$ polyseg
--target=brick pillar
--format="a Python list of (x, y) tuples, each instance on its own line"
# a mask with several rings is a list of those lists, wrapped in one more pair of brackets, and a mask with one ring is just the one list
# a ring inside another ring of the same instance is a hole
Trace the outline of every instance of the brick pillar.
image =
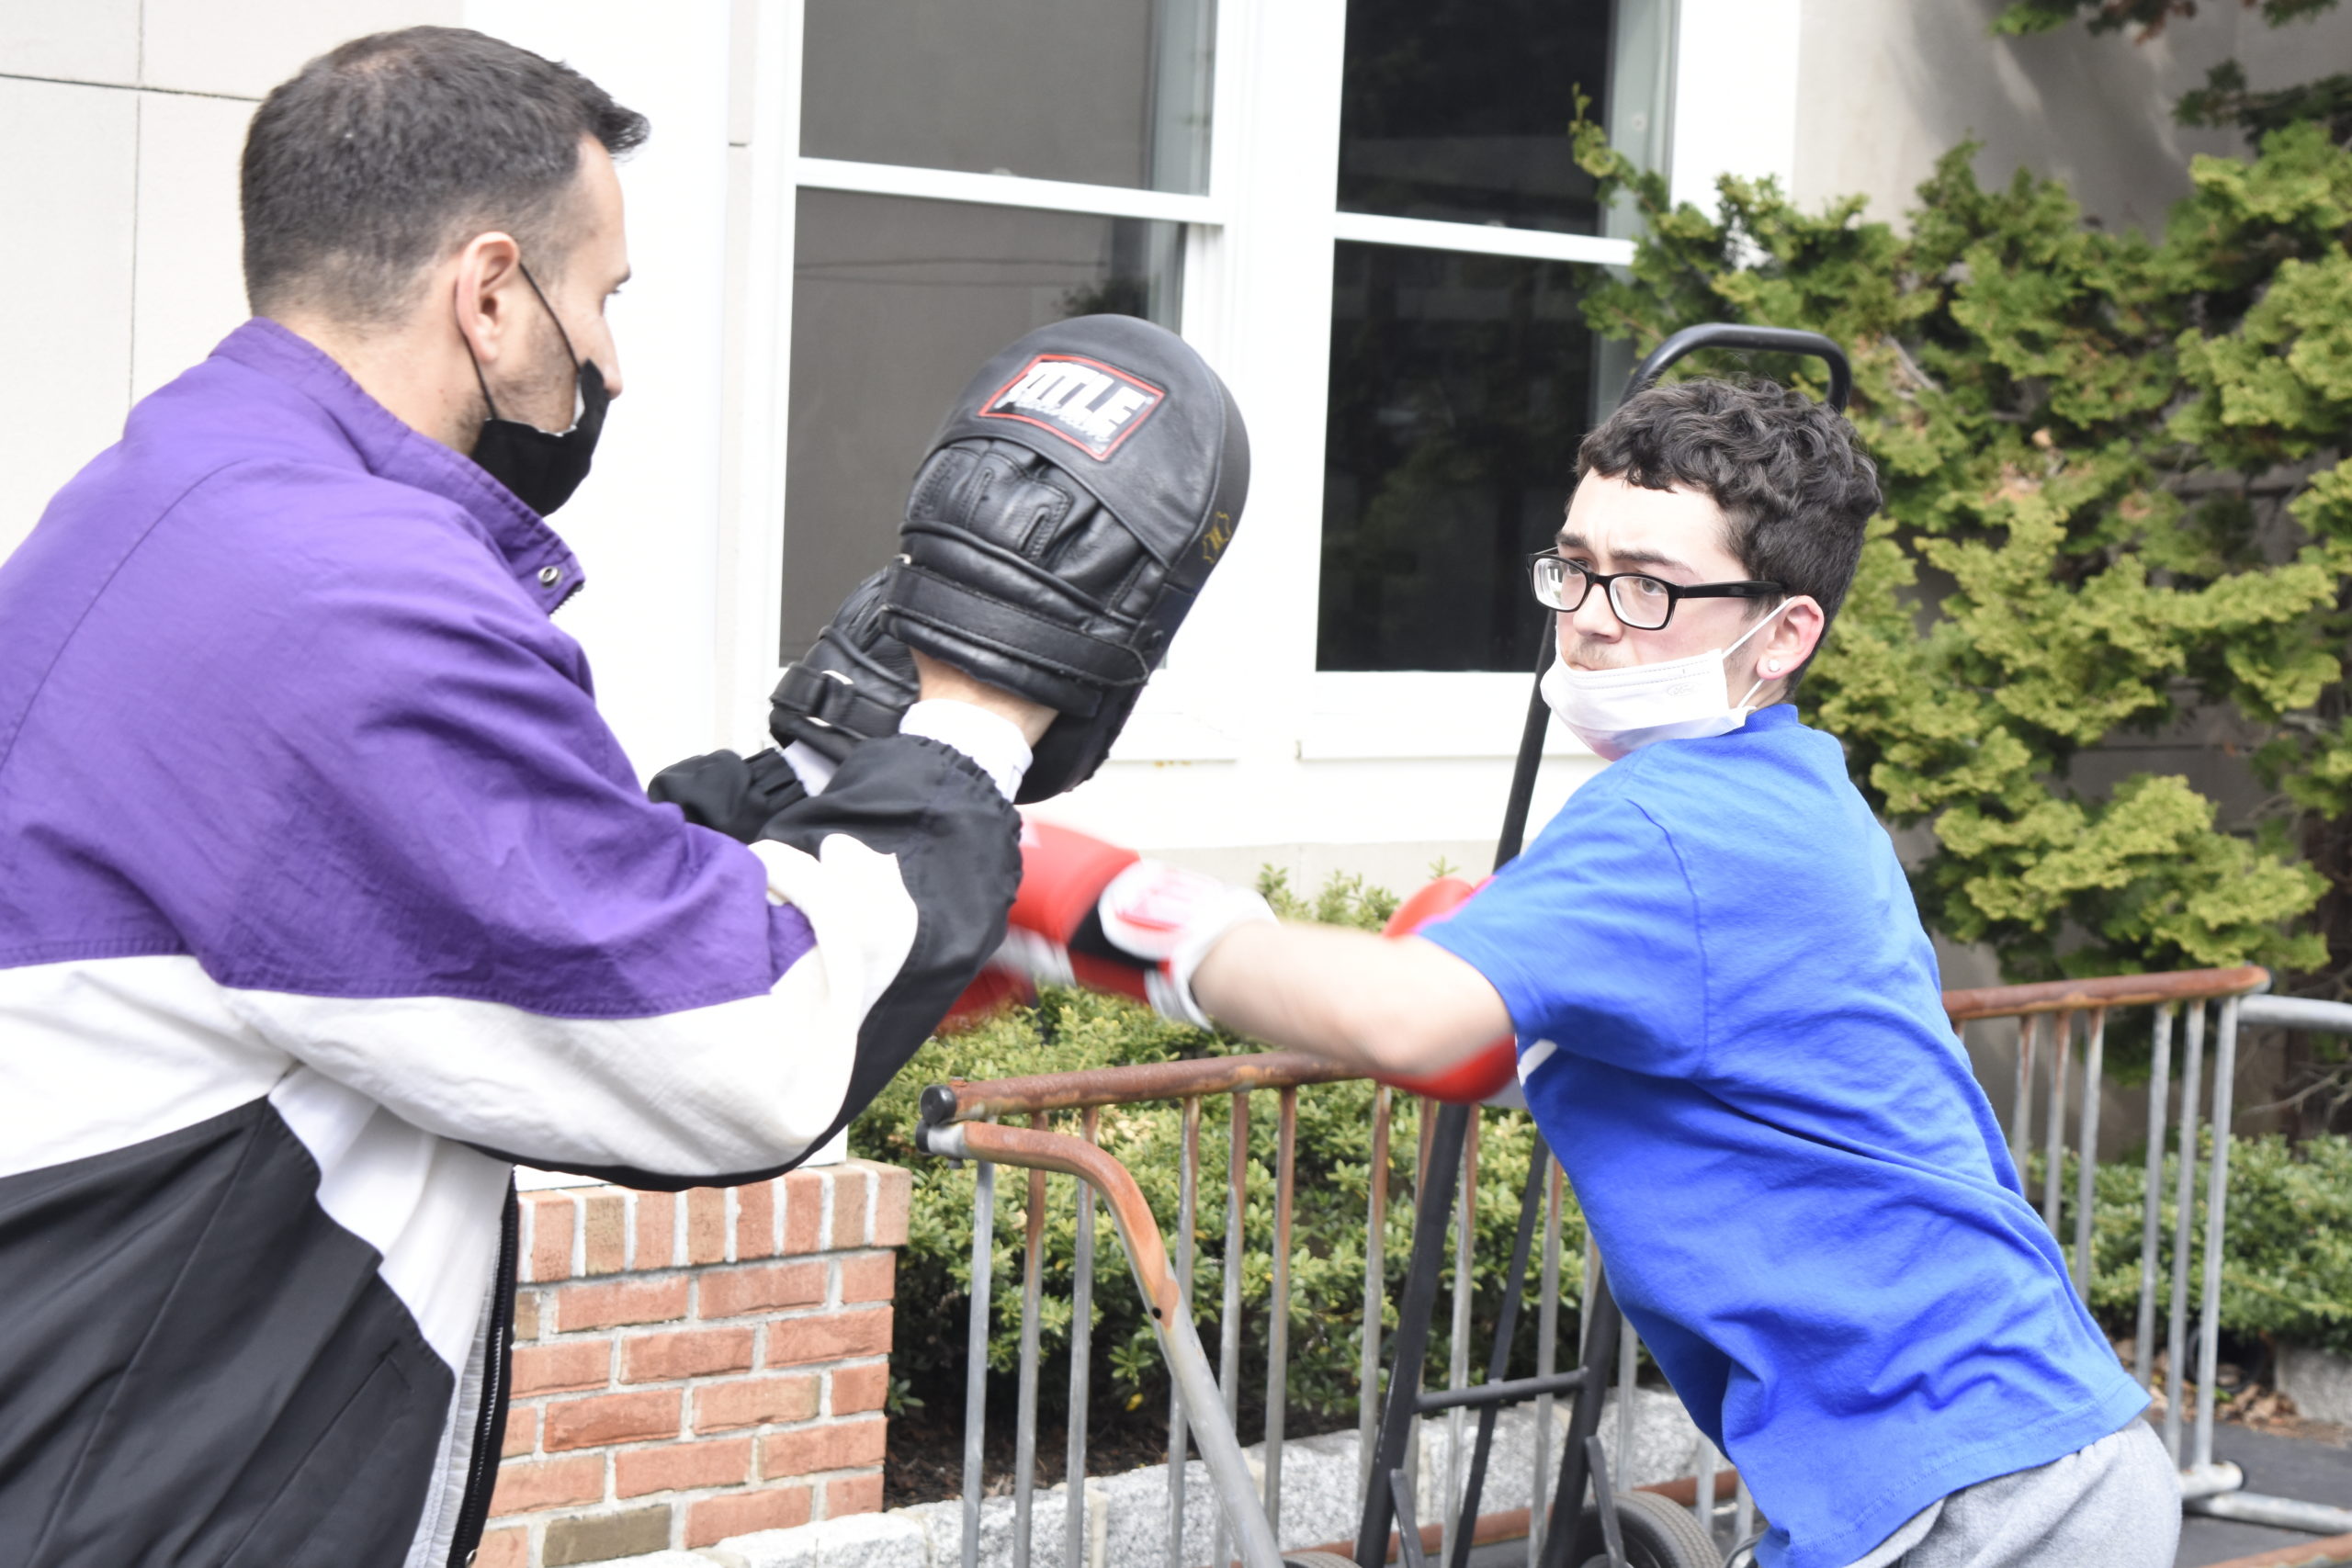
[(666, 1549), (705, 1546), (731, 1535), (880, 1509), (895, 1254), (906, 1238), (911, 1177), (897, 1167), (857, 1160), (738, 1188), (649, 1194), (605, 1186), (523, 1193), (512, 1405), (505, 1450), (479, 1568), (548, 1568)]

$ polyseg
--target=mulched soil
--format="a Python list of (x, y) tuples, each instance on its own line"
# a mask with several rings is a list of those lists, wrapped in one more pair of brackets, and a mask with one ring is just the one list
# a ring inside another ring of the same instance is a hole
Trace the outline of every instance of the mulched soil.
[[(962, 1495), (964, 1451), (961, 1403), (949, 1411), (928, 1400), (924, 1408), (895, 1417), (890, 1422), (886, 1457), (884, 1506), (889, 1509)], [(1110, 1475), (1166, 1461), (1168, 1435), (1166, 1407), (1163, 1401), (1152, 1409), (1099, 1411), (1090, 1419), (1087, 1468), (1093, 1476)], [(1012, 1408), (990, 1409), (984, 1444), (985, 1495), (1009, 1497), (1013, 1488), (1016, 1436)], [(1035, 1474), (1039, 1488), (1059, 1483), (1066, 1471), (1066, 1429), (1057, 1414), (1047, 1413), (1039, 1422)]]

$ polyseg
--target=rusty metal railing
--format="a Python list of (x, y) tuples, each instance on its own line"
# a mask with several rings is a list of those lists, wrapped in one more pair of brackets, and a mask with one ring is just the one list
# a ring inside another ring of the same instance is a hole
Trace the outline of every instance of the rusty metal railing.
[[(1204, 1561), (1185, 1540), (1187, 1454), (1198, 1451), (1220, 1505), (1206, 1562), (1277, 1568), (1287, 1398), (1291, 1232), (1299, 1091), (1359, 1075), (1293, 1052), (1266, 1053), (933, 1087), (922, 1096), (923, 1148), (978, 1163), (965, 1440), (964, 1568), (978, 1568), (995, 1166), (1029, 1168), (1015, 1445), (1013, 1568), (1030, 1568), (1040, 1349), (1038, 1318), (1047, 1170), (1078, 1177), (1063, 1563), (1080, 1568), (1089, 1537), (1085, 1474), (1094, 1204), (1109, 1210), (1169, 1365), (1168, 1568)], [(2019, 1036), (2007, 1133), (2022, 1180), (2041, 1117), (2041, 1212), (2055, 1234), (2062, 1217), (2064, 1157), (2077, 1153), (2072, 1236), (2059, 1238), (2078, 1292), (2088, 1294), (2093, 1259), (2092, 1210), (2109, 1018), (2121, 1009), (2154, 1010), (2135, 1377), (2156, 1393), (2153, 1350), (2160, 1323), (2166, 1336), (2165, 1440), (2182, 1471), (2183, 1493), (2205, 1511), (2312, 1529), (2344, 1529), (2336, 1511), (2244, 1494), (2242, 1474), (2211, 1453), (2232, 1105), (2243, 1021), (2352, 1032), (2352, 1009), (2264, 999), (2267, 973), (2249, 967), (1945, 992), (1944, 1007), (1955, 1027), (2015, 1020)], [(1498, 1498), (1526, 1531), (1531, 1565), (1544, 1547), (1554, 1397), (1577, 1381), (1555, 1363), (1565, 1194), (1561, 1170), (1540, 1143), (1524, 1187), (1521, 1250), (1541, 1208), (1536, 1375), (1520, 1381), (1536, 1404), (1534, 1465), (1528, 1487)], [(1277, 1121), (1262, 1469), (1252, 1476), (1238, 1437), (1251, 1097), (1273, 1093)], [(1436, 1562), (1494, 1536), (1498, 1516), (1465, 1520), (1462, 1505), (1484, 1495), (1483, 1459), (1464, 1474), (1472, 1280), (1469, 1255), (1480, 1117), (1473, 1114), (1461, 1161), (1447, 1391), (1420, 1395), (1419, 1408), (1446, 1410), (1451, 1428)], [(1360, 1506), (1370, 1492), (1378, 1427), (1394, 1091), (1374, 1094), (1358, 1398)], [(1175, 1101), (1183, 1118), (1173, 1254), (1133, 1176), (1095, 1142), (1102, 1107)], [(1214, 1371), (1194, 1325), (1192, 1296), (1203, 1189), (1203, 1103), (1229, 1095), (1219, 1342)], [(1631, 1455), (1636, 1341), (1626, 1325), (1616, 1360), (1619, 1456)], [(1717, 1456), (1694, 1452), (1691, 1507), (1712, 1533), (1717, 1523)], [(2169, 1280), (2161, 1266), (2166, 1138), (2177, 1145)], [(2206, 1196), (2201, 1271), (2190, 1313), (2193, 1201), (2201, 1159)], [(1744, 1484), (1731, 1476), (1734, 1540), (1749, 1535), (1755, 1514)], [(1082, 1112), (1079, 1134), (1046, 1130), (1047, 1114)], [(1423, 1114), (1417, 1186), (1427, 1178), (1430, 1117)], [(2193, 1314), (2195, 1377), (2188, 1372)]]
[[(1280, 1518), (1282, 1427), (1287, 1404), (1288, 1254), (1295, 1163), (1296, 1094), (1301, 1086), (1355, 1077), (1353, 1072), (1292, 1053), (1271, 1053), (934, 1087), (922, 1096), (923, 1147), (933, 1153), (978, 1161), (980, 1190), (993, 1194), (993, 1164), (1030, 1168), (1016, 1424), (1014, 1565), (1028, 1568), (1039, 1344), (1037, 1322), (1045, 1171), (1062, 1171), (1080, 1178), (1080, 1254), (1075, 1264), (1065, 1563), (1077, 1568), (1085, 1538), (1084, 1427), (1089, 1373), (1084, 1339), (1092, 1286), (1089, 1221), (1097, 1193), (1111, 1210), (1171, 1375), (1169, 1562), (1183, 1562), (1184, 1456), (1197, 1446), (1218, 1494), (1221, 1523), (1209, 1562), (1227, 1562), (1227, 1532), (1250, 1568), (1280, 1568), (1270, 1518)], [(1274, 1254), (1262, 1491), (1250, 1475), (1233, 1426), (1238, 1410), (1243, 1251), (1249, 1161), (1250, 1093), (1270, 1089), (1279, 1095)], [(1177, 1256), (1171, 1263), (1156, 1218), (1126, 1168), (1094, 1144), (1100, 1107), (1182, 1100), (1183, 1126)], [(1233, 1095), (1227, 1189), (1222, 1329), (1217, 1371), (1213, 1378), (1190, 1311), (1200, 1165), (1201, 1100), (1213, 1093)], [(989, 1284), (987, 1276), (994, 1224), (989, 1201), (976, 1204), (965, 1459), (965, 1568), (978, 1566)], [(1082, 1136), (1043, 1131), (1046, 1113), (1074, 1109), (1087, 1112)], [(1388, 1096), (1381, 1094), (1376, 1143), (1385, 1150)], [(1013, 1115), (1031, 1117), (1029, 1129), (1006, 1127), (988, 1119)], [(1379, 1301), (1367, 1294), (1376, 1325)]]
[[(2075, 1103), (2075, 1220), (2071, 1240), (2061, 1236), (2077, 1293), (2088, 1297), (2092, 1280), (2095, 1180), (2108, 1015), (2120, 1007), (2152, 1008), (2139, 1279), (2132, 1371), (2139, 1383), (2165, 1400), (2163, 1438), (2180, 1473), (2184, 1505), (2191, 1511), (2325, 1534), (2352, 1531), (2352, 1511), (2246, 1492), (2241, 1469), (2213, 1452), (2230, 1158), (2242, 1029), (2249, 1024), (2352, 1034), (2352, 1006), (2265, 997), (2270, 976), (2259, 967), (2245, 967), (1948, 992), (1945, 1005), (1955, 1024), (2013, 1018), (2020, 1025), (2008, 1132), (2011, 1155), (2023, 1178), (2033, 1142), (2037, 1091), (2043, 1118), (2041, 1215), (2055, 1235), (2061, 1224), (2068, 1099)], [(2160, 1265), (2164, 1248), (2165, 1158), (2168, 1134), (2175, 1151), (2169, 1278)], [(2203, 1165), (2205, 1213), (2201, 1237), (2194, 1234), (2199, 1162)], [(2165, 1345), (2161, 1380), (2154, 1360), (2160, 1323)], [(2191, 1312), (2193, 1258), (2199, 1257), (2194, 1308)]]

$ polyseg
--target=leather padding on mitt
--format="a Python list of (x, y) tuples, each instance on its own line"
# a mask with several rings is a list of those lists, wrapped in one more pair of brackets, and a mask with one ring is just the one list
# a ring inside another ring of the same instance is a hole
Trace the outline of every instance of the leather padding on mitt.
[(1138, 318), (1102, 314), (1058, 322), (1029, 333), (993, 357), (960, 395), (917, 474), (901, 530), (901, 556), (886, 575), (884, 624), (902, 640), (977, 677), (1058, 710), (1017, 798), (1039, 801), (1080, 784), (1097, 770), (1238, 526), (1248, 485), (1249, 445), (1241, 417), (1223, 382), (1181, 337)]

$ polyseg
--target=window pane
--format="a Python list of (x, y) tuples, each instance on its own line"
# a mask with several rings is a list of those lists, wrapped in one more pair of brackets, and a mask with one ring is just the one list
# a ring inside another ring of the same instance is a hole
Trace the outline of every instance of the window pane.
[(1598, 231), (1592, 181), (1574, 163), (1569, 130), (1577, 86), (1595, 101), (1588, 113), (1604, 124), (1610, 61), (1610, 0), (1349, 0), (1346, 33), (1339, 204), (1342, 210), (1587, 233)]
[(1340, 243), (1337, 248), (1317, 665), (1323, 670), (1532, 670), (1543, 613), (1528, 589), (1525, 558), (1557, 532), (1591, 401), (1590, 338), (1577, 310), (1590, 270), (1564, 264)]
[(1135, 314), (1174, 327), (1182, 257), (1181, 225), (803, 189), (797, 204), (781, 655), (787, 661), (806, 650), (852, 585), (889, 559), (910, 480), (951, 400), (989, 357), (1023, 333), (1054, 321), (1095, 312)]
[(1215, 0), (1023, 0), (1017, 6), (965, 0), (807, 0), (805, 23), (801, 152), (813, 156), (1183, 192), (1206, 189)]

